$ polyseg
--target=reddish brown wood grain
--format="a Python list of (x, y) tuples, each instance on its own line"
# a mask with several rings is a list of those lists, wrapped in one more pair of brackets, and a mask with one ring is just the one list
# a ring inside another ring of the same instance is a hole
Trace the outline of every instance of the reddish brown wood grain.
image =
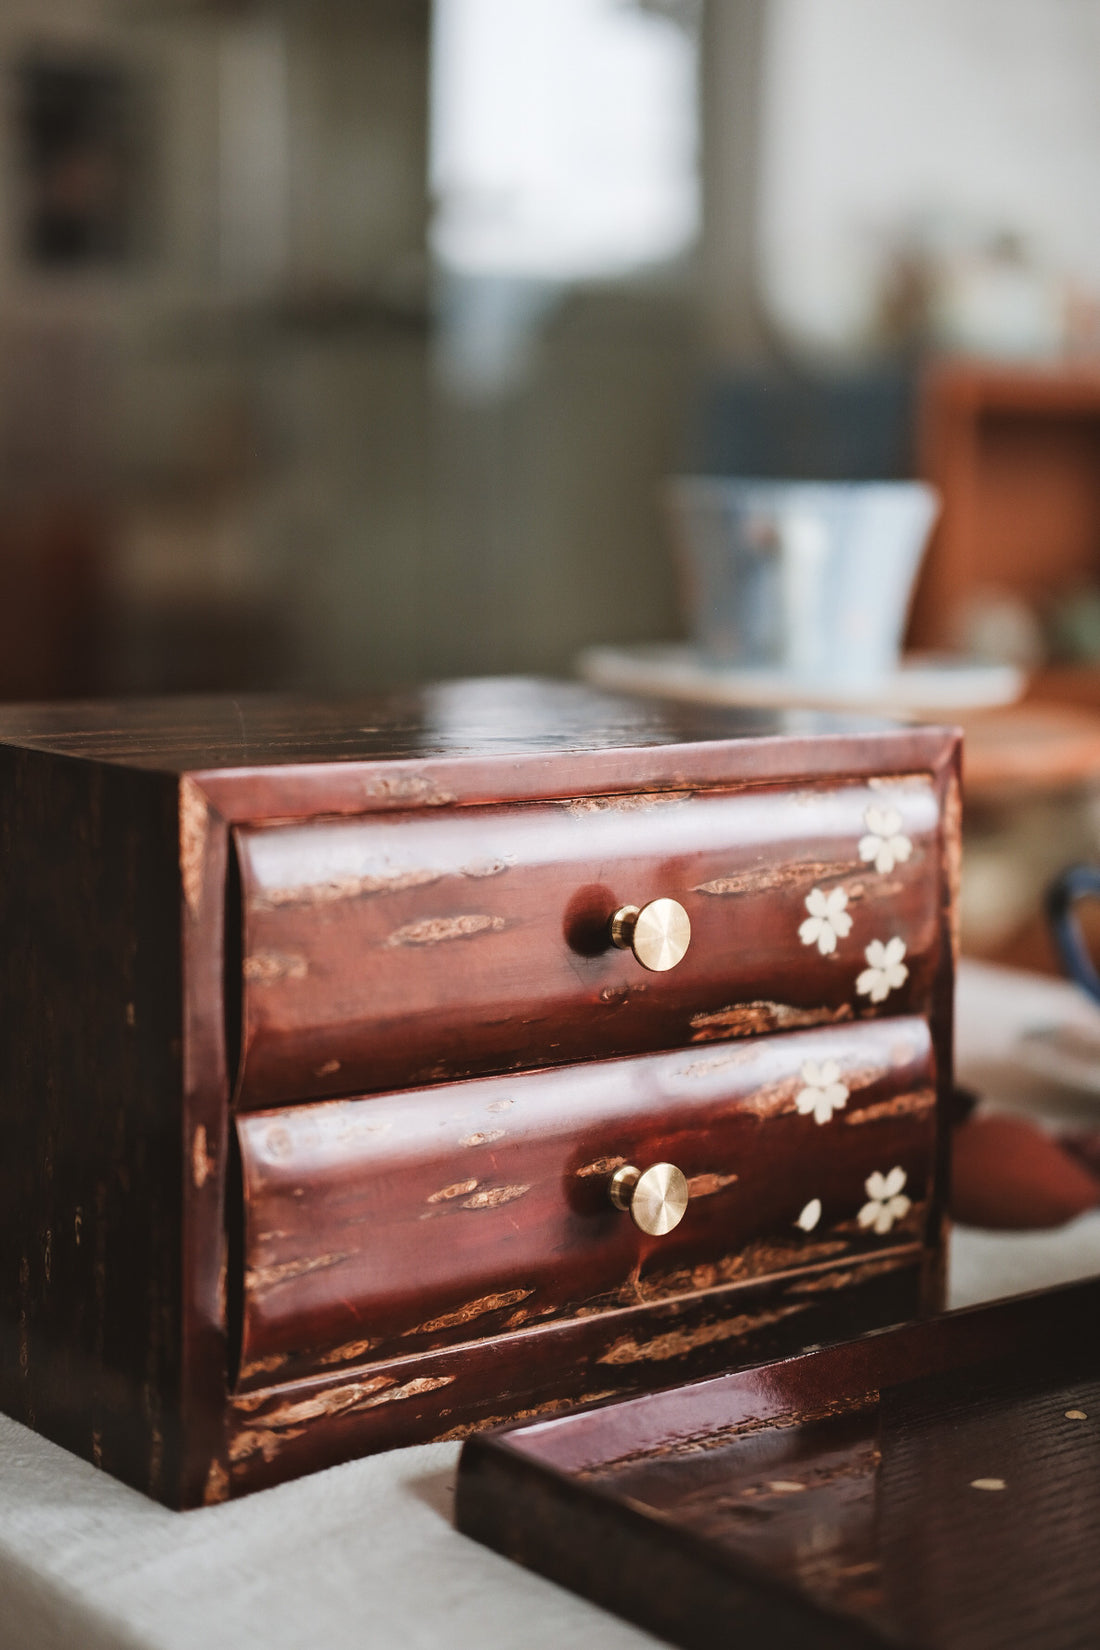
[[(732, 1282), (921, 1241), (933, 1161), (936, 1095), (927, 1023), (912, 1018), (757, 1039), (745, 1044), (598, 1063), (399, 1094), (250, 1114), (239, 1119), (244, 1211), (241, 1384), (259, 1385), (339, 1366), (399, 1357), (553, 1318), (660, 1300)], [(690, 1179), (692, 1198), (680, 1226), (661, 1238), (647, 1237), (609, 1202), (609, 1177), (625, 1162), (644, 1168), (661, 1161), (674, 1162)], [(869, 1176), (902, 1168), (911, 1209), (882, 1236), (859, 1226)], [(796, 1109), (806, 1067), (834, 1061), (850, 1097), (825, 1125)], [(823, 1208), (812, 1231), (796, 1222), (814, 1198)]]
[(910, 1244), (839, 1266), (820, 1265), (659, 1303), (533, 1327), (408, 1358), (236, 1394), (228, 1402), (230, 1492), (244, 1493), (374, 1450), (436, 1439), (461, 1438), (507, 1420), (557, 1414), (576, 1404), (608, 1401), (656, 1387), (671, 1387), (699, 1375), (782, 1356), (811, 1343), (852, 1335), (915, 1315), (921, 1304), (920, 1250)]
[(180, 898), (175, 780), (164, 776), (98, 767), (0, 747), (0, 1290), (0, 1403), (6, 1412), (162, 1499), (179, 1500), (183, 1440), (177, 1397), (183, 1328), (179, 1303), (184, 1190), (179, 1111), (182, 997), (177, 923)]

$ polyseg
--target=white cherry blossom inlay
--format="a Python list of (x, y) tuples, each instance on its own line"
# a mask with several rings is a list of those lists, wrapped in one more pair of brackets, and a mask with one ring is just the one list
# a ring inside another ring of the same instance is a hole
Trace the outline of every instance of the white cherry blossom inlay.
[(879, 873), (890, 873), (897, 864), (907, 862), (912, 852), (912, 840), (902, 832), (902, 815), (894, 808), (883, 809), (872, 805), (867, 808), (863, 818), (868, 831), (860, 840), (858, 848), (861, 861), (872, 864)]
[(807, 1233), (815, 1229), (820, 1220), (822, 1212), (822, 1204), (820, 1199), (815, 1197), (801, 1211), (794, 1224), (802, 1230)]
[(840, 1066), (834, 1059), (819, 1063), (807, 1060), (801, 1067), (801, 1075), (806, 1086), (796, 1095), (796, 1104), (799, 1115), (813, 1115), (819, 1126), (828, 1123), (834, 1111), (845, 1107), (849, 1094), (848, 1088), (840, 1079)]
[(876, 1234), (883, 1235), (889, 1232), (896, 1221), (904, 1219), (911, 1207), (911, 1200), (903, 1191), (908, 1175), (899, 1165), (884, 1174), (876, 1170), (865, 1180), (865, 1190), (869, 1201), (860, 1209), (857, 1217), (860, 1228), (873, 1227)]
[(799, 935), (803, 945), (815, 945), (823, 956), (835, 951), (838, 938), (845, 938), (851, 930), (852, 918), (847, 912), (848, 895), (843, 888), (835, 888), (827, 894), (816, 886), (805, 899), (805, 907), (810, 914), (799, 926)]
[(901, 938), (895, 936), (885, 943), (879, 940), (872, 941), (865, 949), (865, 957), (868, 967), (859, 974), (856, 983), (857, 994), (869, 996), (872, 1003), (884, 1002), (891, 990), (900, 988), (906, 981), (909, 971), (903, 960), (907, 948)]

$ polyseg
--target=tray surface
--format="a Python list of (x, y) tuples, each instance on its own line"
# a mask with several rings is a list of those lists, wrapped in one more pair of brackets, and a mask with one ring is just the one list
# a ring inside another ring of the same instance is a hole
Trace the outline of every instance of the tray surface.
[(1066, 1650), (1100, 1641), (1100, 1284), (1091, 1282), (893, 1330), (782, 1362), (467, 1442), (462, 1461), (457, 1509), (458, 1527), (681, 1645), (704, 1645), (735, 1629), (740, 1646), (901, 1645), (923, 1650)]

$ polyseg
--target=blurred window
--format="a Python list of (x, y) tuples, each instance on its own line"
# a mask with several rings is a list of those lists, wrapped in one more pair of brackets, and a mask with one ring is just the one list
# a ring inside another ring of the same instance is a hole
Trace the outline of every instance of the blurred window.
[(444, 266), (459, 274), (529, 277), (553, 281), (613, 276), (673, 258), (691, 246), (699, 227), (697, 56), (697, 4), (685, 0), (436, 0), (433, 45), (431, 177), (437, 206), (432, 235), (433, 249)]

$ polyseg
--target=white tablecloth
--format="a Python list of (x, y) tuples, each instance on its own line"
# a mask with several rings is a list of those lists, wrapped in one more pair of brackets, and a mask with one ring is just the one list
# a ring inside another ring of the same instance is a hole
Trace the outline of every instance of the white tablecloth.
[[(583, 1650), (652, 1645), (653, 1639), (456, 1534), (451, 1525), (451, 1495), (459, 1446), (427, 1445), (345, 1465), (228, 1505), (183, 1515), (170, 1513), (8, 1419), (0, 1417), (0, 1650), (284, 1650), (408, 1650), (445, 1645), (450, 1650)], [(959, 1004), (959, 1077), (979, 1085), (1000, 1104), (1049, 1112), (1059, 1106), (1096, 1116), (1098, 1104), (1055, 1094), (1021, 1074), (1006, 1055), (1014, 1032), (1027, 1024), (1068, 1017), (1100, 1025), (1100, 1015), (1061, 985), (973, 965), (962, 969)], [(951, 1267), (951, 1301), (959, 1306), (1100, 1271), (1100, 1212), (1057, 1232), (1027, 1235), (956, 1232)]]

